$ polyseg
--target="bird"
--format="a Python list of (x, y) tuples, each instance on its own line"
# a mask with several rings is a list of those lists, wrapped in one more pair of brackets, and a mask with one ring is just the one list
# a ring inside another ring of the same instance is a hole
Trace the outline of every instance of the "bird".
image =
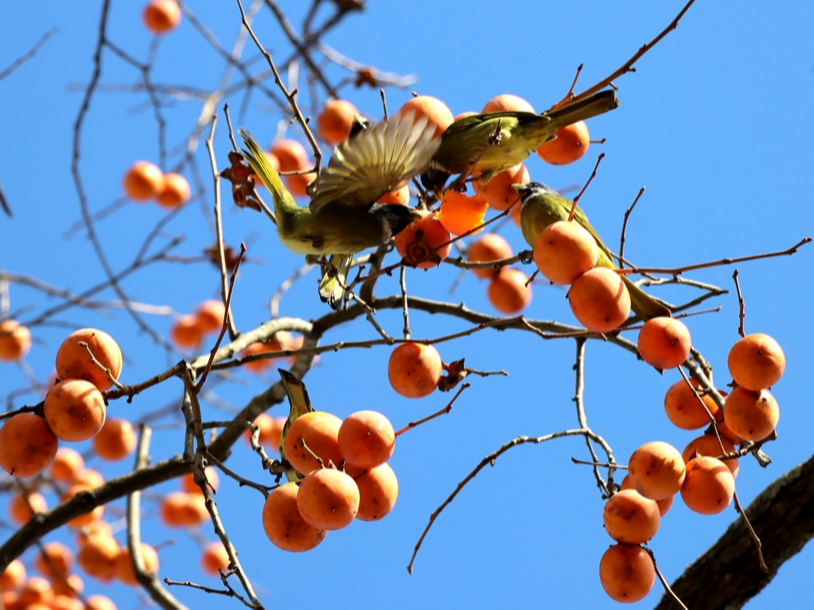
[(272, 194), (278, 234), (283, 244), (293, 252), (306, 255), (310, 260), (335, 255), (332, 272), (324, 275), (320, 284), (320, 297), (335, 309), (341, 305), (346, 275), (354, 254), (371, 247), (389, 243), (393, 237), (418, 217), (417, 211), (406, 206), (374, 203), (384, 194), (401, 187), (408, 180), (424, 171), (440, 144), (439, 139), (433, 139), (435, 127), (426, 116), (419, 117), (414, 113), (405, 113), (372, 125), (337, 146), (327, 165), (320, 173), (309, 206), (299, 206), (283, 185), (278, 174), (267, 160), (263, 151), (248, 131), (239, 130), (247, 149), (243, 151), (244, 157)]
[[(290, 412), (280, 436), (279, 449), (279, 453), (281, 457), (281, 462), (287, 462), (285, 454), (284, 447), (285, 440), (290, 427), (295, 420), (306, 413), (315, 411), (312, 405), (304, 383), (291, 373), (283, 369), (278, 369), (285, 390), (287, 395), (290, 407)], [(298, 481), (303, 478), (293, 469), (288, 469), (285, 474), (288, 481)]]
[[(544, 229), (555, 222), (568, 220), (573, 203), (549, 187), (538, 182), (532, 182), (522, 185), (512, 185), (521, 197), (521, 228), (524, 239), (532, 248)], [(631, 308), (643, 320), (664, 316), (671, 316), (671, 311), (669, 307), (646, 293), (629, 279), (626, 275), (620, 275), (631, 297)], [(599, 246), (599, 255), (595, 266), (616, 269), (611, 253), (592, 226), (582, 209), (575, 207), (573, 219), (589, 232)]]
[(554, 133), (563, 127), (605, 113), (619, 106), (614, 90), (605, 90), (538, 115), (531, 112), (507, 111), (492, 112), (466, 117), (452, 123), (440, 136), (441, 142), (421, 180), (424, 187), (436, 194), (440, 194), (451, 175), (460, 174), (459, 181), (469, 174), (485, 183), (498, 173), (522, 162), (542, 144), (554, 138)]

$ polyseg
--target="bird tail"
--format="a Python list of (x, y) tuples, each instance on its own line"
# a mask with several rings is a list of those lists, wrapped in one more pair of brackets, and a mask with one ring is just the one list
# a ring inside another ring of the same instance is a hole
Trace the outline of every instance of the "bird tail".
[(669, 307), (645, 292), (625, 275), (620, 275), (628, 290), (631, 300), (631, 307), (636, 314), (644, 321), (657, 317), (670, 317), (672, 313)]
[(284, 186), (279, 175), (269, 162), (263, 150), (247, 130), (240, 129), (239, 133), (248, 149), (243, 151), (243, 155), (251, 167), (272, 195), (275, 211), (278, 217), (283, 213), (298, 207), (293, 197)]
[(332, 309), (337, 310), (341, 306), (344, 295), (348, 272), (349, 272), (352, 260), (352, 255), (332, 255), (329, 260), (329, 264), (333, 266), (336, 272), (335, 275), (330, 269), (326, 269), (321, 279), (319, 286), (319, 293), (320, 297), (323, 302), (328, 302)]
[(545, 113), (545, 115), (556, 121), (561, 121), (560, 127), (562, 127), (603, 114), (618, 107), (619, 103), (614, 90), (604, 90), (580, 100), (559, 107)]

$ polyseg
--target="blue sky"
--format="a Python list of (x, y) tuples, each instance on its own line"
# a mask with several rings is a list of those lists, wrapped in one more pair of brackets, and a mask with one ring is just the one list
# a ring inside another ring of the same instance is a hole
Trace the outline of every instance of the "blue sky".
[[(438, 348), (445, 362), (466, 356), (467, 365), (480, 370), (506, 369), (510, 377), (475, 378), (450, 414), (400, 438), (392, 461), (401, 493), (394, 512), (380, 523), (356, 523), (305, 555), (284, 554), (267, 543), (260, 528), (261, 494), (225, 480), (217, 499), (241, 560), (269, 608), (295, 595), (304, 607), (494, 607), (611, 608), (597, 577), (599, 558), (611, 540), (602, 529), (602, 502), (589, 470), (569, 461), (588, 456), (581, 438), (513, 449), (475, 479), (434, 524), (410, 577), (404, 568), (429, 515), (483, 457), (518, 435), (540, 435), (576, 426), (573, 404), (573, 341), (544, 341), (527, 333), (485, 331)], [(666, 267), (781, 250), (814, 233), (811, 190), (814, 5), (809, 2), (707, 2), (698, 0), (673, 32), (636, 64), (636, 72), (617, 78), (619, 109), (590, 123), (592, 137), (608, 139), (573, 166), (552, 167), (530, 158), (531, 178), (558, 188), (585, 182), (600, 151), (607, 155), (581, 204), (612, 249), (617, 246), (623, 214), (642, 185), (648, 187), (628, 225), (626, 254), (639, 265)], [(419, 77), (407, 90), (387, 89), (389, 108), (394, 111), (414, 91), (444, 100), (454, 113), (479, 109), (496, 94), (515, 93), (542, 110), (561, 99), (582, 63), (578, 92), (612, 72), (673, 19), (682, 2), (416, 2), (374, 2), (327, 35), (324, 41), (350, 58), (388, 72)], [(79, 292), (101, 280), (102, 269), (83, 231), (64, 237), (81, 215), (70, 171), (73, 126), (92, 67), (101, 3), (44, 2), (5, 5), (0, 22), (0, 70), (55, 26), (58, 30), (33, 59), (1, 82), (0, 179), (15, 218), (0, 217), (0, 268)], [(811, 456), (808, 378), (813, 358), (809, 315), (811, 245), (794, 256), (738, 264), (746, 305), (746, 331), (769, 333), (779, 341), (788, 359), (786, 374), (773, 390), (781, 409), (779, 440), (766, 448), (775, 462), (766, 470), (744, 458), (736, 485), (744, 505), (778, 476)], [(682, 449), (695, 435), (671, 427), (660, 406), (667, 388), (679, 377), (675, 371), (661, 375), (613, 346), (594, 341), (587, 344), (585, 401), (589, 424), (610, 443), (620, 463), (647, 440), (664, 440)], [(101, 210), (121, 197), (121, 176), (134, 160), (159, 160), (158, 124), (144, 94), (111, 91), (138, 82), (139, 72), (106, 50), (102, 76), (82, 133), (81, 171), (91, 210)], [(382, 410), (399, 427), (444, 406), (449, 397), (437, 393), (423, 400), (402, 399), (386, 384), (387, 347), (326, 354), (305, 380), (316, 407), (344, 415), (362, 408)], [(247, 331), (268, 319), (268, 298), (303, 262), (285, 250), (265, 218), (225, 205), (224, 222), (228, 244), (247, 243), (252, 261), (241, 270), (233, 305), (239, 328)], [(52, 371), (54, 354), (69, 328), (95, 325), (113, 334), (125, 352), (124, 382), (138, 383), (174, 363), (120, 311), (69, 310), (32, 331), (36, 342), (25, 362), (42, 382)], [(134, 300), (186, 312), (218, 293), (219, 277), (210, 265), (161, 263), (135, 274), (122, 285)], [(220, 80), (225, 64), (186, 20), (159, 44), (152, 74), (155, 83), (212, 90)], [(662, 571), (671, 582), (737, 518), (733, 509), (711, 518), (693, 514), (677, 500), (652, 544)], [(687, 319), (694, 345), (713, 363), (719, 386), (729, 382), (725, 356), (737, 337), (738, 311), (729, 266), (694, 272), (690, 277), (731, 290), (714, 302), (722, 311)], [(95, 226), (114, 269), (126, 268), (164, 212), (155, 206), (129, 203)], [(208, 156), (201, 140), (195, 155), (206, 192), (165, 226), (155, 247), (183, 234), (176, 254), (193, 257), (213, 242)], [(218, 586), (198, 571), (196, 539), (160, 526), (147, 495), (143, 539), (161, 545), (161, 576)], [(411, 294), (457, 302), (492, 315), (485, 283), (467, 275), (450, 298), (456, 268), (408, 272)], [(774, 582), (746, 607), (750, 609), (813, 605), (814, 596), (806, 580), (814, 556), (810, 547), (784, 565)], [(146, 61), (152, 39), (140, 23), (141, 3), (112, 2), (108, 37), (139, 61)], [(266, 144), (273, 139), (281, 116), (257, 93), (244, 103), (240, 94), (229, 98), (233, 120)], [(175, 166), (202, 107), (199, 99), (177, 96), (165, 109), (169, 169)], [(191, 4), (191, 10), (229, 50), (241, 19), (234, 2)], [(111, 403), (108, 414), (135, 418), (180, 398), (181, 383), (174, 379), (133, 400)], [(275, 380), (275, 372), (259, 378), (240, 372), (213, 388), (221, 402), (240, 407)], [(313, 271), (283, 298), (280, 314), (311, 319), (327, 312), (315, 295)], [(561, 289), (535, 284), (528, 317), (574, 323)], [(9, 308), (24, 322), (58, 301), (12, 283)], [(291, 52), (277, 23), (263, 12), (253, 27), (262, 41), (280, 62)], [(433, 338), (465, 327), (460, 321), (412, 313), (413, 336)], [(156, 461), (182, 452), (183, 430), (167, 424), (156, 432), (151, 454)], [(244, 444), (237, 444), (229, 464), (247, 477), (269, 482)], [(370, 117), (381, 116), (378, 91), (348, 88), (342, 93)], [(373, 339), (375, 330), (363, 320), (328, 332), (324, 341)], [(0, 363), (0, 398), (28, 384), (21, 368)], [(87, 591), (107, 593), (125, 608), (140, 604), (133, 591), (86, 580)], [(221, 608), (224, 600), (192, 591), (173, 590), (191, 608)], [(222, 115), (214, 142), (220, 168), (230, 147)], [(401, 312), (382, 312), (378, 320), (393, 335), (401, 333)], [(676, 303), (695, 297), (692, 289), (665, 288), (654, 292)], [(509, 223), (500, 230), (516, 249), (524, 247), (519, 230)], [(298, 25), (306, 3), (280, 2)], [(171, 322), (168, 316), (150, 316), (149, 323), (165, 336)], [(101, 465), (104, 476), (122, 475), (131, 464)], [(396, 279), (383, 280), (377, 294), (397, 292)], [(641, 606), (652, 607), (662, 594), (658, 584)], [(204, 417), (222, 420), (223, 413), (210, 404)], [(261, 66), (250, 41), (243, 54)], [(346, 75), (340, 68), (327, 67), (331, 79)], [(154, 490), (163, 494), (177, 487), (170, 482)]]

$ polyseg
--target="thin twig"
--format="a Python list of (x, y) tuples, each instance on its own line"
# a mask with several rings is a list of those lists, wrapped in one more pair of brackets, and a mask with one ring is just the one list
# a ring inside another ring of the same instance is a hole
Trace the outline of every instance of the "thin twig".
[(646, 189), (643, 185), (638, 193), (630, 207), (625, 211), (621, 233), (619, 257), (619, 266), (621, 269), (624, 265), (624, 250), (626, 235), (626, 229), (629, 218), (633, 210)]

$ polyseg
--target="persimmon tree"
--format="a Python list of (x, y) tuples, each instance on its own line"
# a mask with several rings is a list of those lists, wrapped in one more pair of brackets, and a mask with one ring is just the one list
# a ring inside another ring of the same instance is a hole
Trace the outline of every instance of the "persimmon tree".
[[(69, 282), (8, 257), (0, 270), (0, 368), (6, 410), (0, 430), (0, 464), (9, 474), (0, 485), (11, 524), (0, 548), (5, 607), (108, 608), (98, 585), (115, 581), (135, 588), (162, 607), (267, 607), (307, 581), (309, 553), (290, 564), (289, 551), (309, 551), (355, 532), (327, 533), (357, 520), (393, 522), (398, 508), (400, 465), (409, 473), (402, 490), (427, 526), (409, 533), (412, 545), (387, 549), (404, 556), (410, 574), (436, 549), (426, 547), (455, 511), (477, 510), (463, 490), (491, 486), (486, 466), (498, 467), (518, 452), (544, 455), (548, 447), (567, 442), (572, 461), (545, 461), (545, 468), (568, 472), (568, 494), (590, 499), (592, 537), (603, 550), (580, 552), (581, 570), (617, 602), (644, 599), (658, 577), (665, 593), (658, 607), (739, 607), (758, 594), (814, 534), (810, 459), (776, 478), (749, 502), (737, 496), (740, 482), (773, 465), (769, 454), (784, 442), (778, 431), (786, 360), (771, 328), (752, 328), (750, 265), (770, 265), (780, 276), (792, 258), (809, 257), (803, 232), (788, 243), (753, 238), (721, 257), (686, 235), (679, 242), (659, 233), (681, 209), (665, 206), (652, 236), (677, 264), (631, 264), (642, 193), (615, 195), (620, 241), (605, 230), (603, 245), (573, 219), (550, 225), (534, 245), (521, 230), (521, 200), (513, 185), (562, 180), (544, 168), (570, 164), (580, 175), (573, 201), (589, 211), (614, 150), (589, 121), (561, 131), (527, 160), (486, 180), (467, 175), (462, 188), (430, 193), (418, 179), (383, 196), (383, 204), (415, 206), (422, 217), (384, 246), (356, 255), (337, 311), (320, 302), (313, 284), (322, 269), (285, 250), (277, 236), (271, 196), (243, 159), (237, 129), (244, 126), (263, 139), (273, 166), (302, 206), (336, 145), (348, 138), (358, 114), (377, 122), (407, 112), (429, 115), (439, 137), (461, 110), (544, 112), (612, 87), (622, 103), (637, 66), (694, 15), (694, 0), (680, 7), (644, 40), (633, 40), (605, 74), (573, 65), (574, 78), (540, 100), (502, 94), (451, 110), (413, 77), (390, 72), (372, 53), (360, 63), (326, 41), (369, 8), (363, 0), (317, 0), (298, 8), (271, 0), (238, 2), (217, 12), (176, 0), (151, 0), (137, 16), (150, 34), (148, 53), (118, 39), (119, 2), (102, 0), (95, 28), (82, 24), (94, 47), (73, 121), (69, 156), (42, 155), (29, 168), (30, 201), (20, 202), (17, 187), (1, 192), (3, 232), (14, 230), (24, 204), (49, 212), (32, 183), (69, 164), (77, 222), (61, 228), (70, 243), (85, 237), (89, 247)], [(456, 419), (461, 410), (486, 405), (500, 435), (520, 412), (557, 410), (560, 415), (516, 419), (535, 430), (516, 430), (485, 446)], [(673, 527), (710, 548), (681, 574), (656, 532)], [(631, 414), (628, 434), (593, 416), (596, 402), (623, 419), (634, 396), (667, 412), (652, 429)], [(641, 320), (616, 298), (631, 279), (661, 301), (672, 315)], [(50, 31), (0, 74), (0, 87), (14, 88), (14, 72), (35, 69), (54, 43)], [(128, 145), (145, 134), (124, 122), (100, 127), (96, 112), (148, 114), (149, 144)], [(687, 525), (727, 510), (733, 524), (717, 539)], [(599, 373), (621, 370), (627, 395), (592, 382), (594, 360)], [(499, 475), (519, 487), (536, 475), (537, 467), (517, 463)], [(284, 427), (290, 406), (311, 396), (316, 411)], [(108, 181), (107, 146), (128, 153), (118, 176)], [(571, 309), (539, 306), (559, 289), (566, 285)], [(201, 568), (162, 559), (174, 546), (201, 562)], [(346, 560), (363, 573), (373, 561), (361, 551)], [(218, 36), (224, 19), (237, 32), (230, 48)], [(568, 378), (570, 396), (554, 394), (551, 377)], [(280, 568), (272, 577), (257, 563), (258, 552)], [(178, 64), (173, 83), (163, 80), (163, 61)], [(513, 507), (501, 506), (496, 523), (514, 520)], [(602, 50), (585, 43), (584, 61), (593, 62)], [(522, 348), (505, 344), (504, 336), (522, 337)], [(675, 436), (675, 430), (696, 430), (696, 438)], [(678, 504), (700, 513), (675, 515)], [(614, 259), (598, 263), (606, 245)], [(473, 69), (450, 69), (450, 80)], [(779, 314), (784, 296), (769, 301)], [(54, 361), (55, 371), (30, 365)], [(183, 46), (171, 42), (186, 27)], [(438, 66), (414, 66), (419, 75)], [(411, 458), (397, 463), (402, 446)], [(6, 186), (18, 180), (0, 172)], [(47, 255), (61, 257), (59, 243)]]

